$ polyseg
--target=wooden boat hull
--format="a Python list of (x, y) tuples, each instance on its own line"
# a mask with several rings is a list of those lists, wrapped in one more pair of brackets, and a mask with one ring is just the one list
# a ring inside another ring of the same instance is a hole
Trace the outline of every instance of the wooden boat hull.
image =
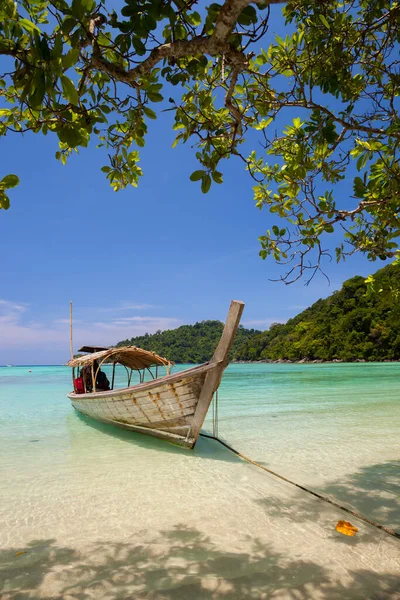
[(76, 410), (96, 420), (168, 440), (184, 447), (192, 448), (195, 442), (191, 427), (207, 372), (216, 367), (211, 364), (204, 365), (129, 388), (123, 388), (111, 391), (86, 394), (80, 394), (70, 393), (68, 396)]
[[(244, 305), (242, 302), (232, 301), (225, 326), (218, 346), (210, 362), (205, 364), (154, 380), (130, 387), (108, 391), (80, 394), (72, 393), (68, 395), (75, 409), (93, 419), (164, 439), (187, 448), (193, 448), (197, 440), (214, 393), (218, 389), (224, 370), (228, 363), (228, 354), (239, 324)], [(75, 361), (70, 361), (72, 367)]]

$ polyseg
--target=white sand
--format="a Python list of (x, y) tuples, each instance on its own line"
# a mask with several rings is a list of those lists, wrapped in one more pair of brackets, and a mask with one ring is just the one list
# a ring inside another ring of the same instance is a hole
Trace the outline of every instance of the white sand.
[[(19, 485), (2, 489), (0, 517), (0, 587), (2, 600), (103, 599), (199, 600), (204, 599), (345, 599), (375, 600), (400, 598), (400, 541), (381, 532), (237, 459), (215, 442), (202, 439), (195, 454), (182, 451), (163, 451), (164, 444), (156, 440), (127, 443), (126, 438), (119, 440), (98, 431), (92, 434), (104, 436), (102, 448), (95, 456), (80, 446), (72, 449), (67, 461), (60, 461), (60, 472), (54, 473), (54, 457), (49, 458), (49, 472), (44, 457), (38, 465), (32, 449), (32, 464), (8, 465)], [(339, 519), (349, 520), (360, 529), (355, 538), (345, 537), (334, 530)], [(40, 477), (33, 480), (28, 475), (35, 468), (40, 470)]]

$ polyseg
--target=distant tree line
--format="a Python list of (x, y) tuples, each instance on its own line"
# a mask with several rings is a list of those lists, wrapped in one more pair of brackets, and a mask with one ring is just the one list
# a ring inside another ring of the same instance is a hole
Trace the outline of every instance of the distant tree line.
[[(153, 351), (177, 363), (200, 363), (208, 361), (212, 356), (222, 334), (224, 324), (217, 320), (208, 320), (189, 325), (185, 325), (172, 330), (158, 331), (154, 334), (147, 334), (118, 342), (117, 346), (133, 345), (144, 349)], [(231, 352), (231, 359), (235, 356), (248, 339), (260, 335), (261, 331), (246, 328), (240, 326), (236, 335)]]
[(242, 360), (274, 360), (283, 359), (295, 361), (302, 360), (321, 360), (325, 361), (340, 360), (347, 361), (362, 360), (371, 361), (396, 360), (400, 358), (400, 312), (399, 308), (400, 284), (400, 267), (396, 265), (389, 265), (375, 274), (375, 291), (371, 293), (367, 288), (364, 277), (356, 276), (346, 281), (340, 290), (325, 299), (321, 299), (285, 324), (273, 324), (270, 329), (245, 341), (235, 354), (235, 358)]
[[(346, 281), (341, 289), (325, 299), (321, 299), (285, 324), (275, 323), (265, 332), (239, 327), (231, 352), (231, 359), (247, 361), (272, 360), (310, 361), (315, 360), (330, 361), (334, 360), (351, 361), (359, 360), (376, 361), (400, 359), (400, 266), (392, 264), (377, 272), (374, 277), (375, 292), (366, 286), (364, 277), (356, 276)], [(124, 340), (117, 345), (134, 345), (153, 351), (178, 363), (203, 363), (211, 358), (221, 336), (223, 325), (220, 321), (208, 320), (170, 330)]]

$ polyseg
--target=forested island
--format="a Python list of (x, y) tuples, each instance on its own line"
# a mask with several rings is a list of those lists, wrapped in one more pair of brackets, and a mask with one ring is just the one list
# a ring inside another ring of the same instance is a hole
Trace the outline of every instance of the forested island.
[[(375, 274), (375, 293), (368, 293), (364, 277), (356, 276), (344, 282), (342, 288), (325, 299), (321, 299), (295, 317), (283, 324), (275, 323), (265, 332), (240, 327), (231, 352), (231, 359), (241, 361), (281, 360), (296, 361), (355, 361), (360, 360), (371, 361), (398, 360), (400, 356), (400, 266), (389, 265)], [(153, 351), (178, 363), (200, 363), (210, 359), (222, 332), (223, 324), (219, 321), (204, 321), (195, 324), (124, 340), (117, 345), (135, 345)]]
[[(200, 363), (208, 361), (211, 357), (220, 339), (224, 325), (220, 320), (207, 320), (190, 325), (184, 325), (172, 330), (158, 331), (154, 334), (147, 334), (118, 342), (117, 346), (135, 345), (146, 350), (150, 350), (177, 363)], [(253, 329), (249, 329), (239, 326), (230, 354), (231, 359), (237, 355), (248, 340), (258, 337), (263, 332)]]

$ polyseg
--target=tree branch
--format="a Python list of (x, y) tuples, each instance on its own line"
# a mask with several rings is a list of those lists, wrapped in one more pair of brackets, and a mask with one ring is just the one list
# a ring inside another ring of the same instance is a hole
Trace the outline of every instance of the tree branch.
[(242, 116), (239, 110), (232, 102), (232, 97), (235, 85), (236, 85), (239, 73), (239, 70), (236, 66), (231, 73), (231, 78), (229, 88), (225, 100), (225, 105), (230, 111), (236, 123), (235, 128), (235, 133), (241, 133), (241, 126)]
[[(95, 44), (93, 48), (92, 65), (121, 81), (133, 87), (137, 87), (137, 80), (153, 69), (160, 61), (169, 58), (177, 59), (202, 54), (213, 56), (224, 54), (227, 64), (243, 67), (247, 65), (247, 58), (242, 52), (233, 50), (227, 40), (232, 32), (238, 17), (244, 8), (251, 4), (254, 0), (226, 0), (219, 14), (214, 32), (209, 37), (198, 36), (188, 40), (179, 40), (166, 44), (161, 45), (151, 51), (150, 55), (134, 68), (128, 70), (105, 59), (101, 54), (99, 47)], [(269, 0), (268, 4), (284, 4), (287, 0)], [(261, 3), (261, 0), (255, 0), (255, 4)]]

